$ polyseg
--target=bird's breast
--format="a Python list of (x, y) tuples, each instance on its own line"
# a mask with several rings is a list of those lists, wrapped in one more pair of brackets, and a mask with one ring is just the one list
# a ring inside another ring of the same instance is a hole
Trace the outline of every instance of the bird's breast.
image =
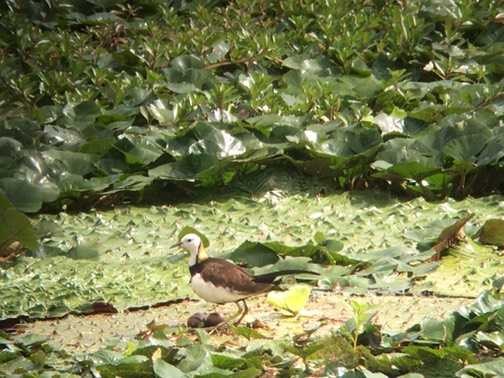
[(220, 303), (235, 302), (239, 300), (247, 297), (248, 295), (234, 291), (229, 288), (214, 285), (211, 281), (205, 281), (199, 273), (192, 275), (190, 284), (194, 292), (200, 297), (205, 300), (209, 302), (216, 303)]

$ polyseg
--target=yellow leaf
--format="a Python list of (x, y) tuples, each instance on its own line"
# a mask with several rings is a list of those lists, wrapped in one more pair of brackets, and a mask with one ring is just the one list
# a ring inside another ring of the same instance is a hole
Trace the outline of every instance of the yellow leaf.
[(289, 311), (290, 312), (296, 314), (304, 307), (308, 300), (311, 292), (311, 286), (298, 284), (292, 286), (286, 291), (279, 292), (275, 291), (269, 292), (267, 298), (267, 302), (273, 306), (280, 309)]
[(151, 357), (152, 361), (155, 361), (161, 358), (162, 356), (162, 352), (160, 348), (157, 348), (154, 352)]

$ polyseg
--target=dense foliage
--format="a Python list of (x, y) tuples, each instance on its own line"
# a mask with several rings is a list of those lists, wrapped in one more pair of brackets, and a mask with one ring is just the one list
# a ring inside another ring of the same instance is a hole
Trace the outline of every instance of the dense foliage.
[(503, 6), (498, 0), (418, 1), (234, 1), (159, 1), (101, 2), (78, 0), (37, 2), (8, 0), (0, 5), (0, 188), (17, 208), (27, 213), (67, 204), (82, 207), (146, 197), (145, 191), (170, 198), (181, 191), (188, 195), (196, 187), (232, 186), (267, 165), (287, 164), (313, 175), (330, 178), (336, 188), (354, 188), (375, 184), (429, 197), (486, 193), (503, 188), (502, 161), (504, 155), (503, 96), (504, 50)]
[[(1, 322), (13, 321), (145, 306), (190, 297), (185, 256), (166, 248), (187, 225), (195, 226), (212, 240), (211, 252), (245, 264), (256, 273), (295, 267), (321, 273), (315, 280), (319, 289), (347, 293), (473, 296), (487, 288), (472, 304), (441, 320), (427, 320), (397, 333), (384, 332), (372, 322), (372, 311), (350, 300), (355, 317), (326, 337), (313, 337), (310, 330), (291, 339), (274, 340), (247, 326), (230, 328), (235, 339), (247, 338), (247, 345), (219, 344), (204, 331), (192, 332), (182, 325), (172, 328), (154, 324), (137, 339), (111, 345), (96, 353), (68, 354), (38, 336), (0, 333), (0, 376), (96, 376), (221, 377), (230, 376), (439, 377), (491, 377), (504, 375), (504, 322), (502, 262), (504, 203), (502, 195), (430, 203), (421, 198), (403, 202), (381, 191), (334, 194), (334, 189), (386, 188), (398, 193), (434, 199), (504, 192), (504, 5), (499, 0), (357, 0), (273, 1), (165, 0), (99, 1), (91, 0), (7, 0), (0, 3), (0, 262)], [(103, 213), (92, 208), (132, 202), (172, 202), (173, 206), (121, 207)], [(465, 241), (455, 221), (469, 214)], [(93, 209), (90, 213), (69, 214), (58, 210)], [(204, 202), (173, 204), (182, 197)], [(57, 212), (28, 218), (24, 213)], [(215, 195), (225, 188), (234, 196)], [(313, 274), (297, 277), (312, 283)], [(278, 307), (287, 296), (275, 298)]]

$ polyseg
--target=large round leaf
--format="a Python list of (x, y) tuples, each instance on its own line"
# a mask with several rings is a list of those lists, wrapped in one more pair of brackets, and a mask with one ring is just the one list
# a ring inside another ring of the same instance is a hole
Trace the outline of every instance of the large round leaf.
[(16, 241), (21, 243), (25, 247), (32, 250), (36, 249), (38, 245), (37, 237), (34, 229), (29, 219), (23, 214), (14, 208), (14, 207), (2, 193), (0, 193), (0, 249), (7, 246), (11, 243)]
[(36, 212), (40, 210), (44, 202), (50, 202), (55, 201), (58, 197), (60, 192), (57, 186), (51, 182), (47, 182), (36, 184), (15, 178), (4, 178), (0, 180), (0, 189), (13, 204), (18, 209), (23, 212), (32, 213)]

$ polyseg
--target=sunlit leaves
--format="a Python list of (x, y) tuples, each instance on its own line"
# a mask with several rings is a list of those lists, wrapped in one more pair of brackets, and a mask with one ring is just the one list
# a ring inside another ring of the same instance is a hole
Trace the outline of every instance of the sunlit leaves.
[[(503, 183), (495, 179), (483, 186), (476, 183), (497, 177), (502, 158), (500, 133), (502, 54), (499, 38), (499, 9), (495, 1), (475, 2), (445, 2), (366, 4), (320, 2), (314, 17), (313, 4), (294, 4), (289, 0), (282, 0), (261, 18), (252, 4), (232, 3), (219, 7), (161, 3), (88, 6), (73, 1), (63, 7), (42, 4), (10, 9), (2, 15), (2, 40), (6, 46), (16, 46), (2, 55), (2, 121), (0, 135), (18, 146), (2, 155), (0, 162), (1, 187), (16, 207), (32, 213), (48, 205), (55, 209), (71, 199), (90, 197), (123, 190), (139, 193), (176, 181), (180, 187), (227, 185), (250, 170), (249, 161), (273, 162), (282, 157), (307, 173), (332, 177), (337, 185), (344, 188), (377, 183), (430, 198), (486, 193), (500, 188)], [(371, 143), (363, 139), (362, 148), (355, 148), (346, 131), (338, 132), (335, 128), (369, 131), (373, 122), (380, 127)], [(179, 135), (206, 121), (213, 132), (187, 132), (187, 139), (197, 139), (181, 146)], [(22, 198), (11, 190), (10, 180), (16, 180), (29, 192)], [(115, 181), (118, 174), (123, 182), (133, 181), (135, 185), (104, 185)], [(416, 151), (409, 156), (397, 150), (396, 143)], [(312, 138), (306, 141), (292, 140), (308, 130)], [(412, 138), (403, 144), (390, 139), (405, 136)], [(386, 161), (391, 167), (381, 165), (375, 161)], [(45, 186), (44, 194), (34, 187)], [(243, 132), (244, 125), (253, 135)]]

